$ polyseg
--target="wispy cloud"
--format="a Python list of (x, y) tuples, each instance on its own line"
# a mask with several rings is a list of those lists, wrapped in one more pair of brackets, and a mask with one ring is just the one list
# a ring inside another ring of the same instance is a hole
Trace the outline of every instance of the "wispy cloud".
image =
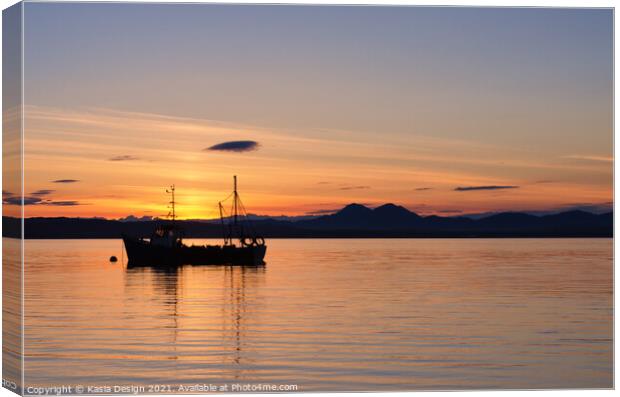
[(240, 152), (245, 152), (257, 150), (260, 146), (258, 142), (249, 140), (243, 140), (241, 141), (232, 141), (220, 143), (209, 147), (204, 149), (206, 151), (217, 151)]
[(48, 195), (54, 192), (54, 190), (44, 189), (40, 190), (38, 190), (34, 192), (31, 193), (32, 196), (43, 196)]
[(363, 190), (372, 188), (369, 186), (363, 185), (359, 185), (357, 186), (345, 186), (338, 189), (343, 190)]
[(131, 161), (140, 160), (140, 158), (132, 155), (118, 155), (120, 156), (115, 156), (108, 159), (110, 161)]
[(73, 179), (60, 179), (52, 181), (54, 183), (74, 183), (79, 182), (79, 180)]
[(60, 206), (71, 206), (86, 205), (83, 203), (81, 203), (77, 201), (71, 200), (67, 200), (65, 201), (46, 201), (39, 204), (43, 205)]
[(421, 188), (416, 188), (413, 190), (418, 191), (424, 191), (431, 190), (434, 188), (428, 187), (419, 187)]
[(511, 186), (507, 185), (505, 186), (495, 185), (491, 185), (487, 186), (474, 186), (458, 187), (453, 190), (456, 191), (470, 191), (489, 190), (513, 189), (519, 188), (519, 186)]
[(613, 157), (608, 156), (588, 155), (582, 155), (574, 154), (576, 155), (572, 155), (564, 156), (563, 158), (575, 160), (585, 161), (600, 162), (613, 162)]
[(324, 209), (322, 210), (318, 210), (306, 212), (306, 215), (327, 215), (335, 213), (339, 211), (341, 209)]

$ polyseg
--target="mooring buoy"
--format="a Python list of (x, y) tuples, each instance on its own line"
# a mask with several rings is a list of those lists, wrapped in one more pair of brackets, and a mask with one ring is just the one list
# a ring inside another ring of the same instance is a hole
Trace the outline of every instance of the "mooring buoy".
[(116, 256), (111, 256), (109, 260), (111, 262), (117, 262), (117, 260), (118, 260)]

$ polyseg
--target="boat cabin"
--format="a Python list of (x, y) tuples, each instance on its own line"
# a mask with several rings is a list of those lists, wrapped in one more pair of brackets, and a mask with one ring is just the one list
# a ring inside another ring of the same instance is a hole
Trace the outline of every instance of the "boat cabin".
[(150, 240), (150, 244), (153, 245), (168, 247), (176, 247), (182, 245), (182, 234), (180, 230), (176, 228), (172, 225), (161, 225), (156, 228), (151, 236)]

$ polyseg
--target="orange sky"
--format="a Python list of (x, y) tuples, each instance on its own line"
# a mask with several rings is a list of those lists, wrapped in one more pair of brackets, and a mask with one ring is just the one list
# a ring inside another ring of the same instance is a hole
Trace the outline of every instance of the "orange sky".
[[(575, 153), (551, 157), (546, 153), (465, 140), (441, 139), (417, 135), (388, 137), (382, 134), (361, 136), (349, 131), (318, 131), (302, 136), (290, 131), (196, 119), (98, 109), (67, 110), (31, 106), (26, 108), (25, 169), (25, 196), (41, 198), (41, 202), (26, 206), (26, 216), (67, 216), (119, 218), (129, 215), (163, 216), (167, 214), (165, 187), (173, 183), (177, 186), (178, 213), (181, 218), (211, 218), (217, 216), (217, 202), (225, 198), (232, 189), (232, 175), (238, 175), (240, 194), (250, 213), (274, 215), (298, 215), (335, 209), (352, 202), (376, 205), (394, 201), (422, 214), (454, 215), (460, 213), (512, 210), (541, 210), (587, 204), (602, 204), (612, 201), (612, 158), (603, 155)], [(245, 152), (206, 151), (202, 150), (223, 141), (255, 139), (261, 144), (256, 150)], [(454, 191), (458, 187), (477, 187), (481, 186), (517, 186), (509, 189)], [(52, 182), (66, 179), (77, 181), (69, 183)]]

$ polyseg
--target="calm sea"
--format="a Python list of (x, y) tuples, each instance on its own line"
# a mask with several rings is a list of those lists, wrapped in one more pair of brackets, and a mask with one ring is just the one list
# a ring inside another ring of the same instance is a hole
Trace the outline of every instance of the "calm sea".
[[(249, 384), (296, 385), (300, 391), (357, 390), (392, 390), (518, 388), (612, 388), (612, 359), (613, 273), (612, 239), (274, 239), (268, 241), (267, 266), (255, 268), (186, 266), (173, 270), (124, 267), (121, 240), (28, 240), (25, 244), (25, 354), (26, 386), (73, 385), (170, 385), (175, 393), (179, 385), (212, 384)], [(111, 254), (119, 257), (119, 263), (107, 262)]]

